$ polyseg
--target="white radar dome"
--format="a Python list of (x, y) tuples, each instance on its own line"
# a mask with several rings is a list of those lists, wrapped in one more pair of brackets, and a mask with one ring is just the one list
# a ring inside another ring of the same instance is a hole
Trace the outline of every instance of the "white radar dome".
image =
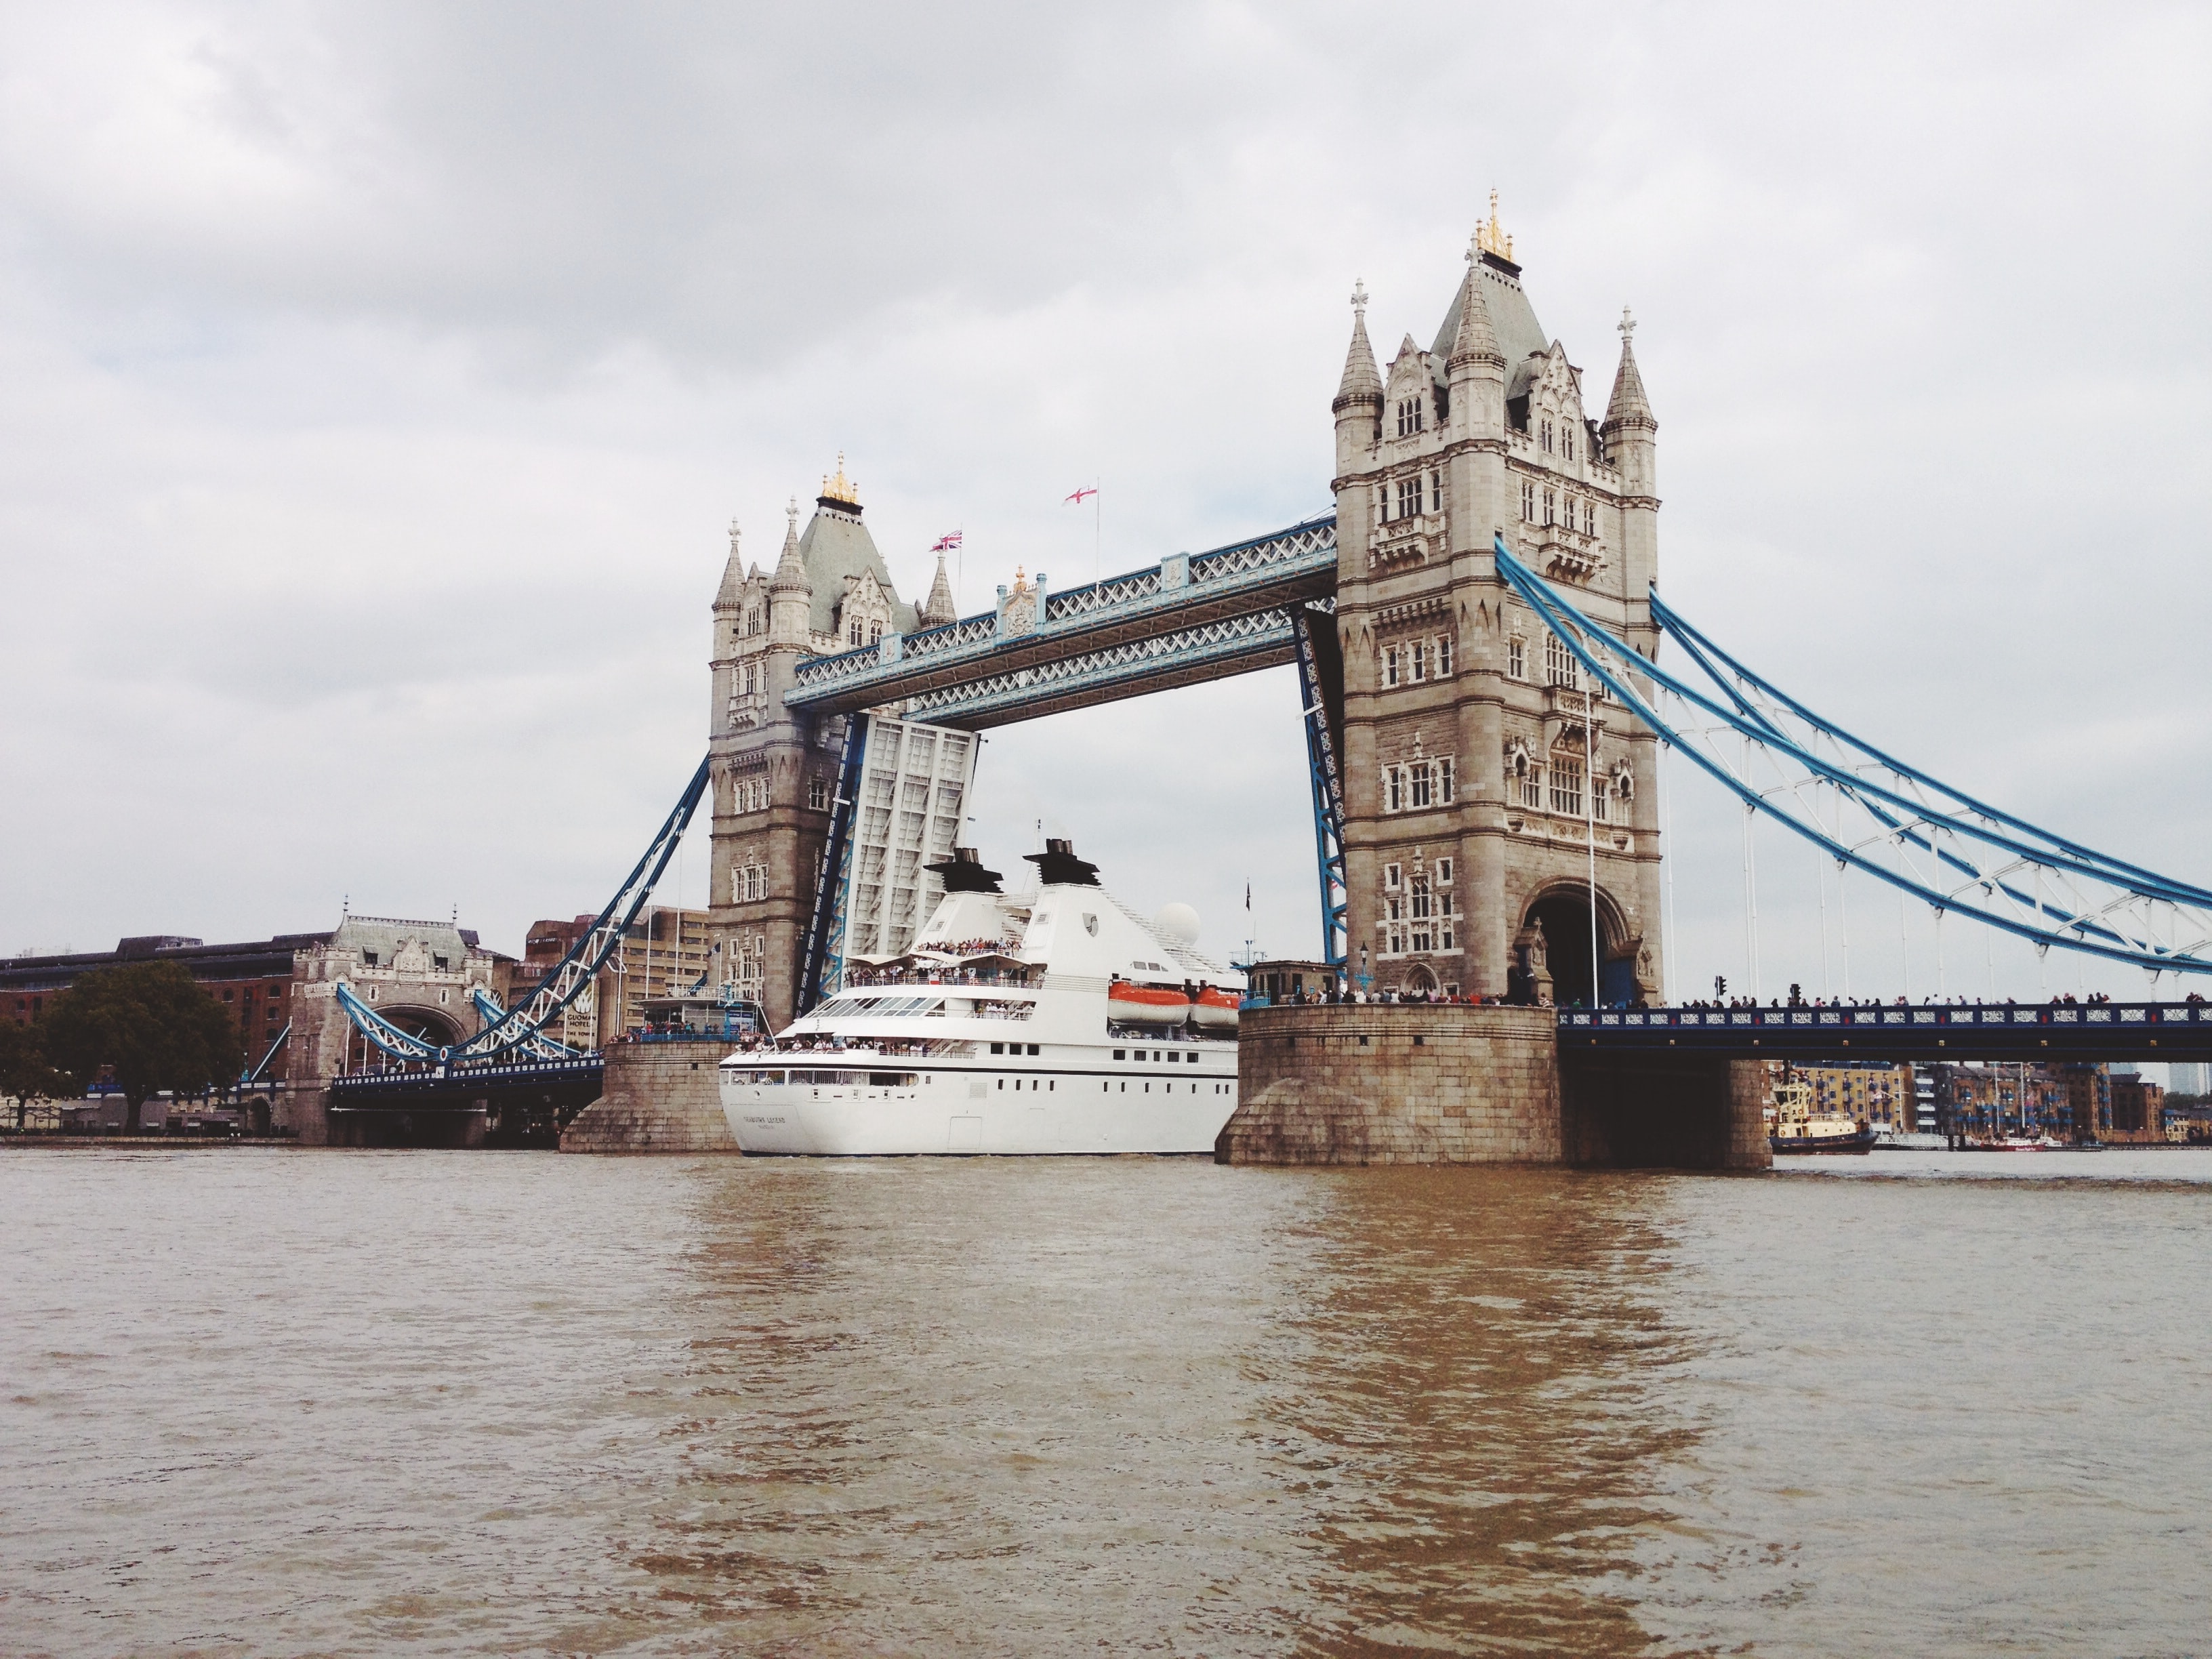
[(1153, 919), (1153, 927), (1162, 935), (1183, 946), (1194, 946), (1201, 931), (1199, 913), (1188, 903), (1174, 902), (1164, 906)]

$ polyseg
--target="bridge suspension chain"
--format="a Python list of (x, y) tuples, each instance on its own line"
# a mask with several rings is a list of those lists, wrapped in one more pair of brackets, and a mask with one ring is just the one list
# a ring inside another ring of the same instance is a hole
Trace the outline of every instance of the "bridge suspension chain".
[(620, 951), (624, 939), (675, 853), (711, 780), (711, 758), (702, 759), (679, 800), (623, 884), (567, 953), (513, 1009), (500, 1011), (488, 997), (479, 1003), (487, 1024), (475, 1036), (457, 1045), (436, 1045), (392, 1023), (342, 981), (335, 988), (337, 1001), (365, 1038), (387, 1055), (401, 1060), (439, 1064), (489, 1060), (520, 1048), (548, 1060), (574, 1052), (542, 1034), (567, 1009), (595, 986), (599, 972)]
[(1581, 666), (1672, 749), (1677, 749), (1755, 812), (1780, 822), (1847, 869), (1857, 869), (1945, 913), (1960, 914), (2046, 949), (2051, 945), (2158, 972), (2212, 973), (2212, 891), (2114, 858), (1984, 803), (1854, 737), (1747, 668), (1651, 593), (1653, 623), (1688, 656), (1696, 675), (1672, 672), (1594, 621), (1510, 552), (1499, 537), (1494, 549), (1498, 571)]

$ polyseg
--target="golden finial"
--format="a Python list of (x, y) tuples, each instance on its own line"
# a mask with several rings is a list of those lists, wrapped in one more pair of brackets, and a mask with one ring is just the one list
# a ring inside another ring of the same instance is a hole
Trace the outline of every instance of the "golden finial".
[(1498, 191), (1493, 187), (1490, 192), (1490, 215), (1487, 222), (1477, 226), (1476, 244), (1481, 250), (1510, 261), (1513, 258), (1513, 238), (1503, 231), (1498, 215)]
[(857, 484), (846, 477), (844, 453), (841, 451), (838, 454), (837, 470), (834, 478), (825, 475), (823, 482), (822, 493), (824, 497), (857, 506)]

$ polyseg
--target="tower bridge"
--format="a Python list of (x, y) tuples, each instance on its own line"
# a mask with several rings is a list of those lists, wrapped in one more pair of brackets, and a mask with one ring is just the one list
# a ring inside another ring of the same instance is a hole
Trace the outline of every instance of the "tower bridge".
[[(558, 1061), (545, 1025), (609, 957), (700, 805), (712, 817), (710, 921), (719, 979), (780, 1026), (838, 985), (847, 951), (882, 957), (905, 950), (938, 896), (929, 868), (952, 854), (981, 729), (1294, 662), (1311, 787), (1322, 958), (1364, 988), (1508, 999), (1516, 1024), (1462, 1032), (1464, 1066), (1609, 1079), (1580, 1109), (1584, 1145), (1655, 1145), (1628, 1120), (1635, 1077), (1675, 1067), (1688, 1100), (1764, 1042), (1799, 1042), (1793, 1020), (1741, 1033), (1669, 1010), (1664, 1027), (1598, 1011), (1664, 1006), (1667, 990), (1659, 762), (1673, 753), (1815, 848), (1845, 874), (2016, 938), (2162, 972), (2212, 972), (2212, 892), (2105, 855), (1972, 798), (1828, 722), (1730, 655), (1658, 597), (1656, 425), (1624, 308), (1609, 393), (1594, 415), (1568, 347), (1543, 331), (1493, 204), (1429, 345), (1407, 332), (1385, 363), (1368, 337), (1369, 295), (1354, 286), (1351, 337), (1334, 399), (1333, 509), (1282, 529), (1063, 590), (1019, 572), (985, 612), (957, 616), (943, 559), (919, 605), (900, 597), (841, 457), (803, 531), (795, 498), (773, 570), (744, 562), (737, 526), (714, 603), (708, 752), (672, 814), (598, 923), (536, 991), (459, 1046), (434, 1052), (356, 1003), (347, 1010), (390, 1054), (484, 1062), (522, 1048)], [(1255, 1052), (1277, 1054), (1294, 1117), (1311, 1067), (1296, 1051), (1298, 1010), (1270, 1010)], [(1502, 1130), (1482, 1155), (1561, 1155), (1576, 1136)], [(1919, 1023), (1866, 1018), (1864, 1040), (1920, 1042)], [(1334, 1016), (1345, 1043), (1377, 1041), (1379, 1015)], [(1747, 1138), (1707, 1124), (1689, 1139), (1735, 1158)], [(2073, 1034), (2023, 1030), (1976, 1039), (2050, 1045)], [(1284, 1121), (1247, 1144), (1285, 1146)]]

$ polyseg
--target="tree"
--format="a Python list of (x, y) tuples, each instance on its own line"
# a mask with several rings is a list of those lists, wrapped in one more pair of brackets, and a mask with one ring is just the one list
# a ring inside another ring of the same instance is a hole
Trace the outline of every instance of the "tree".
[(162, 1089), (181, 1095), (203, 1091), (238, 1076), (242, 1054), (240, 1036), (219, 1002), (198, 986), (181, 963), (158, 961), (136, 963), (88, 972), (49, 1006), (40, 1027), (46, 1056), (83, 1086), (110, 1066), (126, 1101), (128, 1133), (139, 1130), (143, 1101)]
[(17, 1103), (16, 1127), (22, 1127), (24, 1104), (33, 1098), (53, 1098), (71, 1091), (71, 1081), (54, 1070), (46, 1060), (40, 1028), (0, 1016), (0, 1099), (14, 1098)]

